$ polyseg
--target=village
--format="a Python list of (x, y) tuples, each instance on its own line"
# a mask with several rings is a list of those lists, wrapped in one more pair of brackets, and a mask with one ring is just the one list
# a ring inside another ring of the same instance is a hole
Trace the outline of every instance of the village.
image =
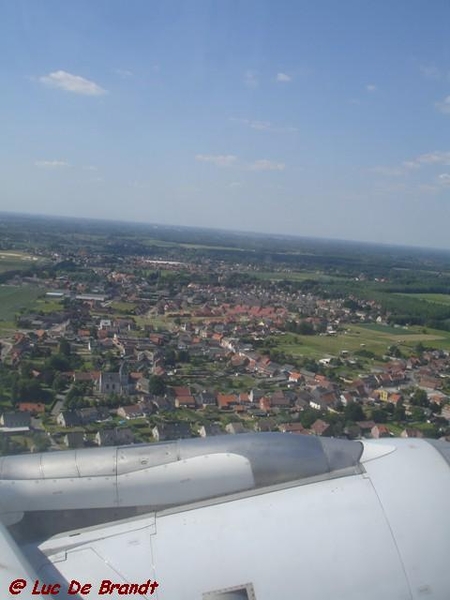
[[(255, 431), (278, 431), (295, 434), (357, 438), (366, 437), (445, 437), (449, 435), (450, 354), (446, 349), (421, 342), (428, 336), (387, 326), (386, 315), (376, 302), (350, 298), (321, 298), (300, 285), (290, 286), (260, 275), (252, 265), (208, 260), (188, 261), (130, 255), (115, 261), (81, 252), (77, 255), (46, 254), (47, 268), (29, 278), (16, 272), (3, 286), (39, 290), (35, 304), (17, 312), (13, 329), (1, 329), (1, 452), (8, 453), (126, 444)], [(379, 332), (375, 347), (362, 340), (363, 326)]]

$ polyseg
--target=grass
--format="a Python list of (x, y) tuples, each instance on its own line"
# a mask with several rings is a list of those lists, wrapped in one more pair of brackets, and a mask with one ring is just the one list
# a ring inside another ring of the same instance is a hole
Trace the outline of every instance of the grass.
[(37, 311), (41, 312), (45, 314), (49, 314), (63, 310), (63, 305), (61, 300), (44, 298), (46, 299), (38, 299), (34, 307), (33, 308)]
[(409, 294), (403, 293), (399, 293), (394, 295), (410, 297), (429, 302), (434, 303), (445, 305), (450, 305), (450, 295), (445, 294), (433, 293), (413, 293)]
[(33, 264), (37, 262), (37, 258), (25, 253), (16, 251), (0, 251), (0, 273), (8, 271), (24, 269), (28, 268)]
[(377, 332), (389, 335), (398, 336), (411, 335), (417, 333), (417, 331), (408, 328), (400, 327), (396, 327), (374, 323), (368, 323), (366, 324), (362, 324), (361, 327), (368, 330)]
[(134, 303), (122, 301), (112, 301), (111, 306), (112, 310), (121, 313), (122, 313), (128, 314), (135, 310), (136, 305)]
[(277, 271), (249, 271), (248, 274), (255, 277), (263, 280), (276, 281), (286, 280), (287, 281), (303, 281), (307, 280), (324, 281), (330, 281), (334, 279), (343, 279), (336, 277), (328, 276), (320, 272), (314, 271), (309, 272), (307, 271), (303, 272)]
[(276, 336), (272, 338), (276, 341), (276, 348), (295, 357), (303, 357), (320, 358), (326, 356), (338, 356), (343, 350), (352, 353), (363, 348), (379, 356), (385, 355), (388, 347), (396, 344), (406, 356), (411, 353), (418, 342), (422, 342), (425, 346), (440, 349), (450, 349), (450, 332), (427, 329), (425, 334), (421, 327), (412, 327), (407, 330), (387, 327), (383, 329), (364, 326), (349, 325), (345, 332), (340, 332), (334, 336), (305, 336), (290, 334), (283, 336)]
[(5, 321), (12, 321), (17, 313), (22, 309), (31, 308), (35, 303), (37, 298), (42, 295), (43, 291), (33, 286), (13, 286), (5, 285), (0, 287), (0, 320)]

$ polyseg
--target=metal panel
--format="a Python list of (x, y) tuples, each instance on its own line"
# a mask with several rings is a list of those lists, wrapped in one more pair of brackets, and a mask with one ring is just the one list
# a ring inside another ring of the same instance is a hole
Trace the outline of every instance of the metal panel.
[[(151, 537), (155, 532), (154, 515), (149, 515), (143, 520), (135, 520), (106, 527), (95, 527), (83, 532), (76, 532), (44, 542), (37, 552), (30, 548), (28, 550), (29, 555), (39, 561), (38, 575), (45, 581), (64, 581), (69, 582), (73, 579), (93, 584), (90, 596), (99, 597), (98, 592), (102, 581), (108, 579), (114, 583), (142, 583), (149, 579), (156, 580), (152, 555)], [(115, 592), (104, 597), (118, 600), (124, 597)], [(158, 589), (148, 597), (154, 600), (158, 597)], [(41, 560), (44, 555), (49, 555), (50, 561)]]
[[(411, 588), (411, 595), (415, 600), (425, 598), (444, 600), (449, 599), (450, 579), (448, 560), (450, 553), (450, 521), (448, 517), (448, 500), (450, 496), (450, 471), (449, 464), (440, 451), (436, 450), (436, 443), (430, 444), (427, 440), (415, 439), (405, 439), (387, 440), (388, 445), (396, 444), (396, 451), (385, 457), (364, 463), (368, 476), (372, 482), (389, 521)], [(371, 442), (383, 446), (383, 439)]]
[(239, 582), (252, 581), (258, 600), (303, 598), (310, 600), (328, 600), (335, 598), (350, 600), (411, 600), (407, 583), (389, 526), (370, 481), (360, 475), (315, 483), (171, 515), (157, 516), (157, 533), (152, 540), (157, 577), (161, 584), (161, 600), (180, 598), (184, 600), (198, 600), (206, 590), (222, 590)]
[(152, 468), (142, 471), (137, 471), (118, 477), (118, 497), (120, 506), (129, 506), (138, 502), (143, 504), (155, 506), (171, 506), (232, 493), (237, 491), (250, 489), (254, 487), (254, 481), (252, 471), (248, 460), (241, 456), (230, 454), (215, 454), (211, 455), (200, 456)]
[(202, 600), (257, 600), (254, 590), (253, 585), (250, 583), (245, 585), (209, 592), (203, 594)]
[(178, 459), (178, 445), (176, 441), (167, 443), (155, 444), (147, 444), (128, 447), (119, 447), (117, 450), (117, 471), (118, 475), (137, 471), (177, 461)]

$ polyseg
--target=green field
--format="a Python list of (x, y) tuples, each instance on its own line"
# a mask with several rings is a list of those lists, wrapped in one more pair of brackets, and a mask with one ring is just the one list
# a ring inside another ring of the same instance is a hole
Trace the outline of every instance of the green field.
[(329, 281), (347, 279), (346, 277), (330, 276), (317, 271), (306, 271), (302, 272), (292, 271), (246, 271), (245, 273), (257, 278), (270, 281), (300, 281), (311, 280), (325, 282)]
[(372, 331), (382, 333), (388, 335), (399, 336), (410, 335), (414, 335), (418, 333), (417, 328), (396, 327), (392, 326), (375, 323), (364, 323), (359, 327)]
[(29, 268), (33, 264), (37, 262), (36, 258), (28, 254), (20, 252), (14, 251), (0, 251), (0, 273), (16, 270)]
[(450, 349), (450, 333), (442, 331), (428, 329), (426, 333), (419, 327), (412, 327), (407, 330), (380, 326), (375, 327), (350, 325), (344, 331), (332, 336), (304, 336), (293, 334), (288, 334), (271, 338), (276, 340), (276, 348), (295, 357), (304, 357), (321, 358), (327, 356), (338, 356), (344, 350), (351, 354), (362, 349), (372, 352), (378, 356), (383, 356), (391, 345), (397, 345), (405, 355), (409, 355), (419, 341), (426, 346), (441, 349)]
[(51, 298), (43, 298), (36, 301), (35, 307), (36, 311), (48, 314), (55, 312), (61, 311), (63, 308), (62, 300), (58, 299)]
[(450, 295), (445, 294), (433, 293), (413, 293), (409, 294), (403, 293), (398, 293), (394, 295), (409, 297), (421, 300), (424, 300), (428, 302), (446, 305), (450, 305)]
[(43, 294), (43, 290), (33, 286), (18, 286), (0, 285), (0, 320), (5, 321), (13, 321), (15, 316), (21, 309), (30, 307), (34, 305), (37, 298)]

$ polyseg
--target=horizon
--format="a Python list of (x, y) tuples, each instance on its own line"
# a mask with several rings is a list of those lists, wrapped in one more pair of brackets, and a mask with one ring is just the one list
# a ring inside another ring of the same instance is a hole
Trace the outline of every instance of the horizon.
[(172, 231), (180, 229), (192, 232), (199, 231), (206, 233), (219, 233), (232, 236), (250, 235), (256, 238), (264, 238), (285, 239), (291, 241), (302, 241), (323, 244), (335, 244), (365, 246), (380, 249), (404, 250), (444, 253), (450, 253), (450, 247), (442, 248), (429, 246), (407, 245), (354, 239), (334, 238), (328, 238), (317, 236), (307, 236), (274, 232), (264, 232), (233, 229), (225, 229), (214, 227), (205, 227), (165, 223), (154, 223), (147, 221), (134, 221), (113, 219), (109, 220), (96, 217), (90, 217), (63, 215), (53, 215), (38, 213), (31, 213), (13, 212), (0, 210), (0, 217), (26, 219), (62, 221), (67, 223), (80, 221), (87, 224), (92, 223), (114, 227), (121, 225), (160, 230), (168, 229)]

